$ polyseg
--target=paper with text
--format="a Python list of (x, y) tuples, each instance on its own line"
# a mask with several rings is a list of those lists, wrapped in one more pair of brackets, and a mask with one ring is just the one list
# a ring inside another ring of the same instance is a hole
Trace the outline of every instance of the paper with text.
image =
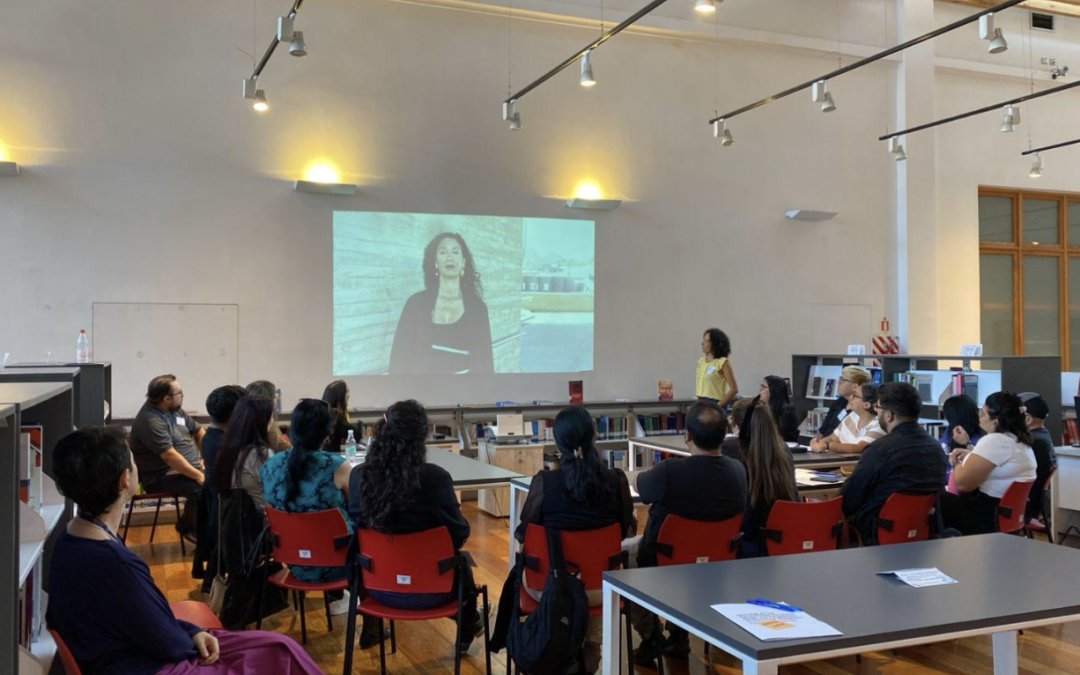
[(843, 635), (840, 631), (802, 611), (792, 612), (771, 609), (746, 603), (711, 605), (713, 609), (760, 640), (767, 641), (788, 640), (837, 636)]

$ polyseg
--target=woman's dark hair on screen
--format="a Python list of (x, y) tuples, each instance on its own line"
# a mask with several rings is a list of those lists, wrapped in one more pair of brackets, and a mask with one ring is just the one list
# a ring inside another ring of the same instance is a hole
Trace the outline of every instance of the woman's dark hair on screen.
[(790, 396), (787, 383), (783, 378), (773, 375), (768, 375), (764, 379), (769, 391), (769, 401), (768, 406), (773, 416), (774, 421), (783, 419), (782, 415), (785, 405), (790, 404)]
[(294, 408), (290, 421), (289, 434), (292, 445), (287, 466), (288, 471), (286, 493), (286, 505), (293, 500), (303, 479), (305, 466), (309, 457), (314, 453), (321, 452), (325, 442), (333, 431), (334, 415), (325, 401), (317, 399), (302, 399)]
[(990, 418), (996, 422), (997, 431), (1001, 433), (1012, 433), (1022, 443), (1031, 446), (1033, 438), (1027, 427), (1024, 414), (1021, 410), (1023, 404), (1018, 396), (1012, 392), (1002, 391), (990, 395), (986, 398), (985, 402)]
[(421, 485), (421, 475), (426, 459), (426, 440), (428, 432), (428, 419), (424, 407), (415, 400), (396, 402), (388, 409), (384, 419), (377, 422), (366, 461), (361, 467), (361, 498), (362, 511), (366, 524), (374, 530), (393, 533), (394, 513), (417, 499)]
[(423, 260), (423, 269), (425, 289), (430, 290), (436, 290), (439, 286), (439, 280), (435, 264), (436, 255), (439, 243), (446, 238), (452, 238), (460, 245), (464, 262), (464, 275), (460, 280), (460, 285), (463, 295), (483, 300), (483, 286), (480, 274), (477, 269), (471, 252), (461, 234), (449, 232), (444, 232), (435, 236), (425, 248)]
[(269, 446), (268, 428), (274, 412), (274, 401), (266, 397), (248, 395), (241, 399), (237, 404), (230, 419), (228, 428), (223, 436), (217, 453), (214, 480), (216, 490), (227, 499), (231, 494), (234, 474), (244, 463), (249, 453)]
[(76, 503), (80, 510), (93, 517), (99, 517), (119, 496), (118, 481), (123, 471), (132, 469), (131, 455), (122, 430), (112, 427), (92, 427), (70, 433), (58, 441), (53, 452), (53, 472), (59, 492)]
[(723, 331), (718, 328), (713, 327), (706, 330), (704, 334), (708, 336), (710, 343), (710, 350), (714, 358), (726, 358), (730, 356), (731, 350), (731, 346), (729, 338)]
[(595, 423), (588, 411), (580, 407), (569, 407), (562, 410), (556, 417), (553, 428), (553, 433), (559, 452), (559, 470), (563, 475), (567, 489), (572, 500), (580, 504), (595, 505), (603, 504), (615, 498), (615, 493), (604, 477), (603, 468), (595, 443)]
[(976, 403), (969, 397), (965, 395), (955, 395), (945, 400), (942, 407), (942, 413), (948, 424), (945, 434), (951, 447), (952, 443), (952, 430), (959, 426), (964, 430), (970, 439), (974, 439), (983, 434), (979, 424), (979, 409)]

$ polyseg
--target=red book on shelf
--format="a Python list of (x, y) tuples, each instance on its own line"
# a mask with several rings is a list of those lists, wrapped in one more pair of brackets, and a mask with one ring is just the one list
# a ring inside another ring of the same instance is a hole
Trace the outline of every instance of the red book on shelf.
[(658, 380), (658, 401), (669, 401), (674, 399), (673, 384), (673, 380)]
[(570, 402), (571, 404), (578, 403), (583, 403), (583, 381), (569, 381), (569, 390)]

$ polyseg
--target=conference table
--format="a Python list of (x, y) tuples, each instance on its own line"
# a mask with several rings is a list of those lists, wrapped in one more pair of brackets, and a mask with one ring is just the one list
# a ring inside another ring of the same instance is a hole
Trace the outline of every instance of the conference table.
[[(521, 474), (475, 460), (438, 447), (427, 447), (427, 462), (445, 469), (451, 476), (455, 490), (470, 490), (508, 487), (514, 479), (524, 478)], [(367, 453), (358, 453), (351, 462), (354, 466), (363, 462)]]
[[(509, 529), (508, 567), (512, 568), (514, 564), (517, 542), (514, 535), (520, 523), (525, 498), (531, 485), (532, 477), (520, 476), (510, 480)], [(796, 468), (796, 483), (800, 496), (830, 497), (839, 492), (842, 487), (845, 477), (839, 475), (826, 481), (820, 480), (816, 472), (807, 469)], [(635, 481), (631, 480), (630, 484), (631, 493), (635, 506), (643, 503), (634, 486)]]
[[(619, 598), (635, 602), (741, 661), (746, 675), (775, 675), (782, 665), (991, 634), (995, 675), (1018, 674), (1017, 630), (1080, 620), (1080, 584), (1069, 583), (1080, 566), (1080, 551), (1007, 534), (990, 534), (904, 544), (702, 564), (614, 571), (603, 573), (603, 675), (615, 675), (619, 668)], [(762, 642), (710, 607), (719, 603), (744, 603), (749, 597), (789, 602), (843, 633), (837, 637)], [(894, 577), (876, 574), (883, 571), (935, 567), (959, 583), (923, 588), (909, 587)]]
[[(664, 435), (643, 437), (634, 437), (629, 439), (628, 470), (633, 471), (643, 467), (636, 467), (637, 450), (650, 451), (680, 456), (689, 456), (690, 452), (685, 441), (683, 434)], [(794, 463), (796, 467), (812, 468), (853, 466), (858, 463), (859, 455), (843, 454), (832, 452), (793, 452)], [(651, 464), (651, 452), (643, 452), (646, 459), (646, 465)], [(807, 446), (797, 446), (803, 448)]]

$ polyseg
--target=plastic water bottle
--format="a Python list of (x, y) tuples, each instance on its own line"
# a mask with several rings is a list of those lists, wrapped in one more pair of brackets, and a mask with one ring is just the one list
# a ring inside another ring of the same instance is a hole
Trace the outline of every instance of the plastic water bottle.
[(80, 329), (77, 342), (76, 355), (76, 362), (80, 364), (89, 363), (89, 344), (85, 329)]
[(353, 461), (356, 455), (357, 446), (353, 430), (349, 430), (347, 438), (345, 441), (345, 456), (348, 461)]

